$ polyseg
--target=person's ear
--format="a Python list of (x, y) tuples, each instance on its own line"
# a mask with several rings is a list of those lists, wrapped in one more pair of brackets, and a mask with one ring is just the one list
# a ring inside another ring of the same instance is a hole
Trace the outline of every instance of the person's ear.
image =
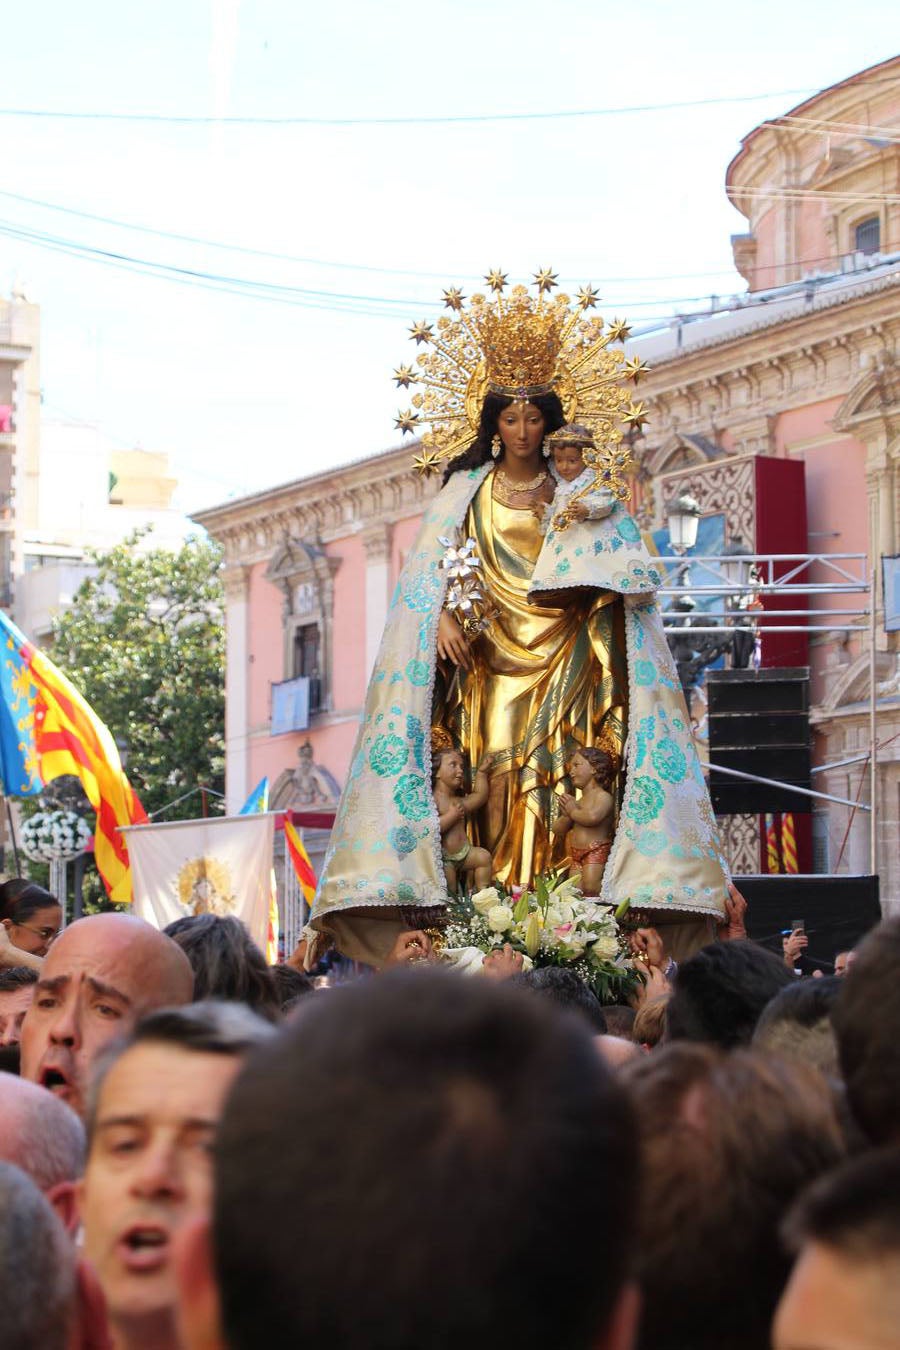
[(45, 1196), (53, 1208), (69, 1235), (74, 1238), (77, 1232), (80, 1221), (78, 1198), (79, 1184), (71, 1181), (63, 1181), (58, 1183), (45, 1192)]
[(197, 1217), (184, 1224), (176, 1235), (174, 1246), (174, 1265), (178, 1299), (178, 1327), (181, 1345), (187, 1350), (226, 1350), (226, 1343), (222, 1332), (220, 1303), (214, 1266), (210, 1219), (206, 1217)]
[(624, 1285), (619, 1295), (606, 1328), (595, 1343), (594, 1350), (632, 1350), (636, 1344), (638, 1327), (641, 1309), (641, 1295), (637, 1282), (631, 1281)]

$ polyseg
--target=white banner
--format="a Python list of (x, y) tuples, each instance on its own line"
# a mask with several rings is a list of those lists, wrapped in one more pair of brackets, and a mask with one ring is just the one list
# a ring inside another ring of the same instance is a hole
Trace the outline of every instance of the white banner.
[(275, 814), (270, 813), (134, 826), (122, 830), (126, 836), (133, 879), (133, 912), (161, 930), (177, 918), (208, 912), (240, 918), (263, 953), (266, 947), (272, 868)]

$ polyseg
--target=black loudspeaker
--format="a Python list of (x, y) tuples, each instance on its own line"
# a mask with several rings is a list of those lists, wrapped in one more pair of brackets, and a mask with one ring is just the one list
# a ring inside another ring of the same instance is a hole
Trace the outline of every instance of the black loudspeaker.
[[(712, 764), (810, 789), (809, 671), (807, 666), (753, 670), (711, 670), (707, 675), (709, 759)], [(709, 784), (715, 814), (758, 814), (782, 811), (809, 811), (810, 799), (790, 791), (789, 787), (780, 788), (724, 775), (711, 769)]]
[(794, 920), (803, 920), (809, 941), (801, 968), (808, 973), (817, 967), (827, 974), (832, 973), (835, 954), (853, 947), (881, 918), (878, 876), (776, 875), (754, 875), (734, 878), (734, 883), (748, 902), (746, 921), (749, 937), (781, 955), (783, 930), (790, 929)]

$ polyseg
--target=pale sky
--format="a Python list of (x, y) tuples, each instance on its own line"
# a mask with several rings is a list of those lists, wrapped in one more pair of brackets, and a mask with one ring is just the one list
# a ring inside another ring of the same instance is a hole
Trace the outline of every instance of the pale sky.
[[(749, 130), (815, 91), (896, 54), (899, 25), (895, 0), (757, 0), (741, 6), (707, 0), (649, 0), (626, 7), (608, 0), (406, 0), (152, 0), (33, 0), (3, 9), (0, 110), (310, 119), (434, 118), (615, 109), (615, 114), (522, 120), (366, 125), (226, 125), (0, 116), (0, 288), (7, 294), (15, 279), (42, 308), (42, 382), (47, 413), (98, 422), (111, 444), (168, 451), (183, 510), (207, 506), (397, 444), (392, 415), (406, 400), (391, 384), (391, 368), (412, 356), (408, 322), (439, 311), (442, 287), (460, 283), (469, 294), (487, 269), (500, 266), (517, 281), (550, 264), (568, 288), (590, 281), (602, 291), (604, 314), (625, 314), (636, 324), (745, 288), (732, 266), (729, 237), (746, 225), (723, 195), (725, 168)], [(222, 293), (60, 252), (60, 240), (137, 259), (262, 284), (254, 295)], [(291, 258), (277, 259), (160, 237), (150, 231), (175, 233)], [(702, 100), (734, 100), (653, 111), (623, 109)], [(22, 231), (52, 236), (53, 250), (19, 236)], [(80, 217), (74, 211), (143, 227), (141, 231)]]

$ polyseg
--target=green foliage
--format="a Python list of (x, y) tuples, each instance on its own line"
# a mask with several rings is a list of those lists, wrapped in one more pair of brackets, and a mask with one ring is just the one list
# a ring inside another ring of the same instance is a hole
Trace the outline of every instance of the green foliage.
[[(71, 605), (55, 622), (52, 657), (128, 751), (127, 773), (145, 809), (151, 814), (199, 784), (224, 791), (224, 684), (225, 662), (224, 597), (221, 576), (221, 550), (213, 541), (189, 538), (177, 553), (162, 549), (139, 550), (137, 546), (148, 530), (143, 528), (109, 551), (90, 554), (97, 572), (82, 583)], [(167, 820), (200, 815), (200, 795), (195, 793), (166, 813)], [(210, 811), (217, 811), (216, 799), (210, 796)]]

